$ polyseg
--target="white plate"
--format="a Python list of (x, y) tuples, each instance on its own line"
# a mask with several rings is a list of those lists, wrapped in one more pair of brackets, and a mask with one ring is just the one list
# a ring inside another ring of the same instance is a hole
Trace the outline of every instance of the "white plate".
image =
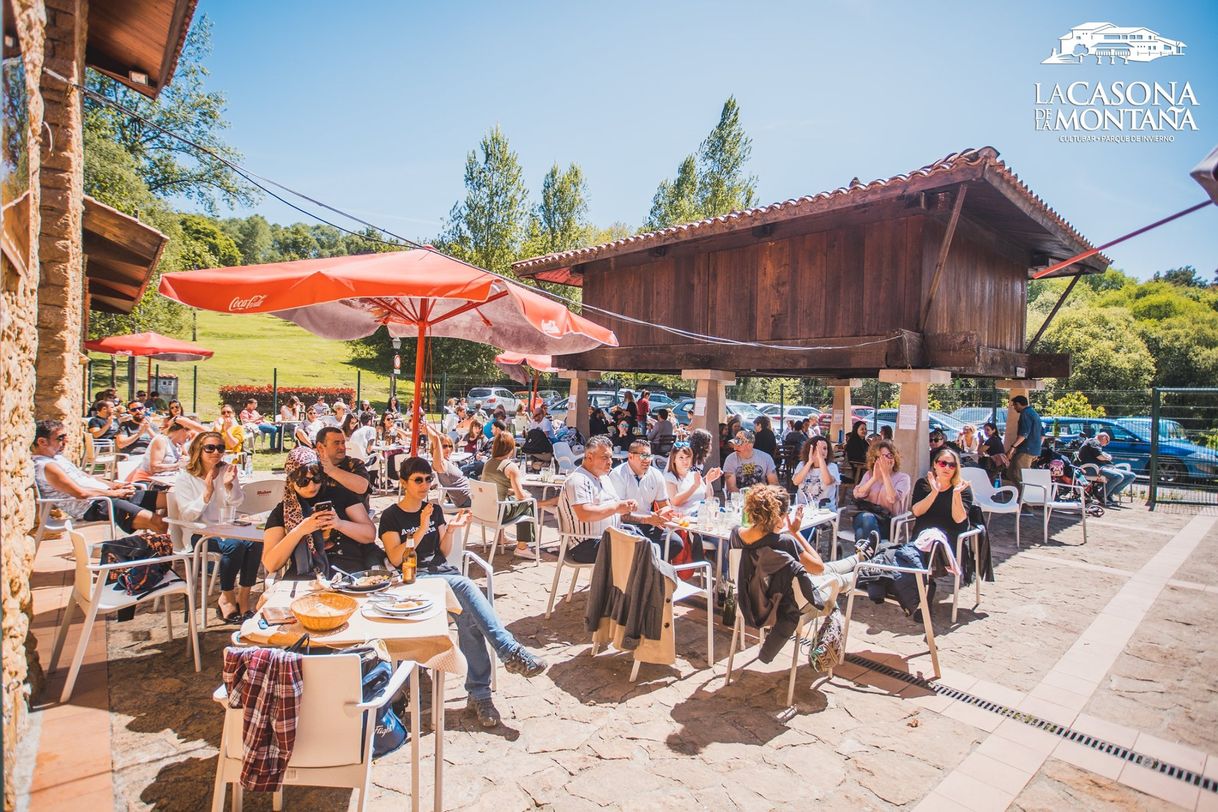
[(384, 613), (371, 603), (365, 603), (360, 608), (360, 612), (367, 618), (379, 621), (422, 621), (436, 616), (444, 610), (438, 604), (434, 604), (423, 611), (411, 614), (397, 615)]
[(382, 613), (389, 614), (396, 616), (405, 616), (413, 614), (425, 612), (431, 608), (434, 602), (432, 599), (424, 597), (412, 598), (421, 601), (422, 605), (409, 609), (401, 609), (393, 608), (390, 604), (403, 598), (395, 596), (378, 596), (378, 599), (374, 599), (368, 602), (375, 607)]

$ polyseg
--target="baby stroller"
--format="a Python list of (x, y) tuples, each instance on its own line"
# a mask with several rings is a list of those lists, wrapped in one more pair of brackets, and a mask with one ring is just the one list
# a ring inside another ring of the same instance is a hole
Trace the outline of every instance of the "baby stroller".
[[(1081, 487), (1085, 497), (1087, 512), (1090, 517), (1099, 518), (1105, 515), (1105, 500), (1104, 483), (1098, 480), (1092, 481), (1087, 479), (1078, 468), (1065, 456), (1055, 451), (1050, 451), (1038, 460), (1038, 466), (1049, 469), (1052, 481), (1063, 484)], [(1078, 491), (1073, 490), (1060, 491), (1058, 498), (1064, 501), (1075, 501)]]

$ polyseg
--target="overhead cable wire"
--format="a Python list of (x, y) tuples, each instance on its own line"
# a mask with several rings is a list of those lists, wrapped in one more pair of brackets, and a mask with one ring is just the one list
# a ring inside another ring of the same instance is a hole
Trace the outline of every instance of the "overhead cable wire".
[[(45, 73), (80, 90), (89, 98), (115, 109), (217, 161), (254, 186), (295, 211), (352, 236), (394, 247), (408, 246), (415, 249), (430, 251), (507, 282), (517, 281), (499, 272), (479, 267), (463, 259), (402, 236), (253, 171), (205, 146), (170, 130), (138, 112), (83, 85), (69, 79), (49, 68), (43, 67)], [(699, 333), (644, 320), (606, 309), (553, 292), (534, 284), (533, 289), (554, 301), (592, 311), (600, 315), (707, 344), (800, 352), (841, 350), (886, 343), (904, 339), (900, 334), (873, 340), (836, 345), (788, 345), (736, 339)], [(343, 227), (286, 199), (271, 189), (268, 185), (397, 240), (393, 242)]]

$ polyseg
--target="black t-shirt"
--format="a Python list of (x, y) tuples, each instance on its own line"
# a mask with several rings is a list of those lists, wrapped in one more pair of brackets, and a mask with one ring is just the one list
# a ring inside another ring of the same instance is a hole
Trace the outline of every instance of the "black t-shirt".
[[(121, 450), (128, 454), (137, 454), (144, 453), (151, 442), (145, 434)], [(140, 430), (141, 423), (134, 421), (128, 420), (121, 423), (118, 429), (118, 434), (125, 437), (138, 433)]]
[(1108, 455), (1101, 448), (1096, 440), (1090, 439), (1083, 443), (1078, 452), (1078, 459), (1081, 464), (1093, 464), (1097, 466), (1107, 465), (1112, 459), (1100, 459)]
[(1003, 442), (1001, 437), (996, 431), (988, 438), (984, 440), (983, 444), (984, 456), (994, 456), (1005, 453)]
[(754, 448), (768, 454), (773, 458), (777, 458), (777, 441), (774, 432), (770, 429), (763, 429), (755, 432)]
[(589, 431), (591, 436), (607, 434), (609, 431), (609, 427), (605, 419), (601, 413), (598, 411), (590, 416), (589, 425)]
[[(939, 492), (929, 510), (915, 520), (915, 534), (932, 527), (942, 530), (953, 543), (957, 535), (967, 529), (967, 513), (973, 502), (971, 487), (961, 492), (962, 502), (966, 515), (965, 522), (955, 523), (952, 516), (952, 490)], [(925, 477), (921, 477), (913, 484), (912, 503), (917, 504), (931, 492), (930, 486)]]
[[(440, 548), (441, 528), (447, 523), (442, 510), (437, 504), (432, 510), (429, 529), (416, 549), (418, 571), (451, 572), (456, 570), (447, 561)], [(378, 532), (378, 539), (386, 532), (397, 532), (403, 542), (407, 542), (420, 527), (421, 508), (416, 511), (405, 511), (396, 503), (383, 510), (380, 516)]]
[[(342, 501), (343, 505), (358, 503), (362, 503), (367, 509), (371, 493), (371, 487), (367, 488), (362, 494), (356, 494), (330, 478), (326, 477), (320, 490), (318, 499), (323, 500), (329, 499), (334, 502), (336, 509)], [(338, 467), (345, 472), (357, 474), (370, 482), (371, 478), (366, 466), (362, 461), (349, 456), (338, 462)]]
[[(95, 437), (95, 439), (106, 440), (112, 440), (118, 433), (118, 421), (112, 417), (109, 420), (109, 426), (103, 433)], [(88, 429), (98, 428), (107, 424), (107, 419), (101, 417), (95, 416), (88, 421)]]
[[(337, 530), (332, 530), (328, 539), (324, 539), (324, 548), (327, 555), (337, 558), (366, 562), (369, 557), (369, 548), (376, 545), (363, 544), (348, 537)], [(321, 494), (311, 501), (298, 496), (305, 516), (311, 515), (313, 505), (326, 501), (332, 501), (336, 515), (340, 518), (348, 519), (347, 511), (352, 505), (361, 504), (361, 500), (343, 488), (336, 488), (332, 494)], [(279, 503), (269, 514), (266, 523), (266, 527), (285, 527), (283, 515), (283, 504)], [(322, 540), (321, 531), (316, 531), (315, 539)]]

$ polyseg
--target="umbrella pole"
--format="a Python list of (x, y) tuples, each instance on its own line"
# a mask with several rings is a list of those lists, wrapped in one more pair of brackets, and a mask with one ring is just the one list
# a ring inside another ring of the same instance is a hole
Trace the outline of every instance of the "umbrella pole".
[(151, 399), (152, 395), (152, 356), (148, 356), (147, 371), (147, 387), (146, 391)]
[(419, 444), (421, 397), (425, 357), (426, 327), (425, 318), (421, 318), (416, 346), (416, 353), (414, 383), (414, 390), (411, 415), (411, 432), (412, 440), (411, 453), (414, 457), (418, 454)]

